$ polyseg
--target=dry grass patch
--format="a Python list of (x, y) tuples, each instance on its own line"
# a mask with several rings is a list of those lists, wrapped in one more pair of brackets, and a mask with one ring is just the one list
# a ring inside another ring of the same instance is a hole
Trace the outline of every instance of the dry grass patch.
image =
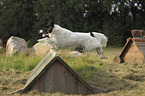
[[(104, 49), (104, 55), (110, 57), (110, 59), (98, 59), (100, 58), (95, 51), (86, 53), (87, 57), (71, 58), (69, 57), (69, 53), (73, 50), (63, 49), (56, 50), (59, 54), (62, 59), (68, 64), (83, 78), (90, 84), (94, 86), (97, 86), (104, 89), (108, 89), (106, 93), (94, 94), (91, 95), (100, 96), (144, 96), (145, 94), (144, 92), (145, 88), (145, 72), (144, 67), (145, 69), (145, 64), (129, 63), (123, 63), (121, 64), (113, 63), (113, 58), (121, 52), (122, 48), (122, 47), (117, 48), (115, 47), (109, 47)], [(43, 57), (24, 57), (16, 56), (7, 58), (3, 53), (1, 56), (0, 54), (0, 62), (1, 60), (0, 67), (0, 95), (6, 95), (10, 92), (18, 89), (23, 87), (26, 82), (28, 77), (31, 72), (32, 69), (39, 63), (42, 58)], [(23, 96), (29, 96), (27, 95), (36, 96), (46, 96), (50, 95), (55, 96), (63, 96), (67, 94), (59, 93), (53, 93), (55, 94), (46, 93), (42, 92), (42, 93), (35, 90), (33, 90), (25, 94), (21, 94)], [(12, 95), (16, 96), (21, 95), (16, 93)]]

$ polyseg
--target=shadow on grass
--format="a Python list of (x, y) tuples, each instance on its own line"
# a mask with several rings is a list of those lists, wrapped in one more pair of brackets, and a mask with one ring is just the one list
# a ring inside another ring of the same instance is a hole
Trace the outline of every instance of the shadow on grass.
[(93, 66), (91, 66), (85, 65), (87, 66), (79, 67), (78, 67), (74, 69), (81, 77), (87, 81), (90, 85), (102, 88), (102, 89), (106, 89), (108, 91), (106, 92), (121, 90), (130, 90), (137, 87), (137, 85), (132, 84), (128, 82), (123, 78), (119, 78), (119, 77), (113, 75), (105, 70), (99, 68), (99, 69)]

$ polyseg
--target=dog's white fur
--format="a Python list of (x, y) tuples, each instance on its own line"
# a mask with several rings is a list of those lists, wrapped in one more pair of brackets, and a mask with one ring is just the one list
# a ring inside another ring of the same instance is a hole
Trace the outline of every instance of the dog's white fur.
[[(50, 37), (48, 41), (49, 42), (56, 47), (61, 48), (59, 47), (66, 48), (75, 48), (79, 47), (83, 48), (87, 51), (89, 52), (95, 50), (95, 49), (99, 49), (99, 51), (102, 51), (102, 47), (106, 47), (107, 41), (107, 37), (103, 34), (95, 32), (93, 32), (93, 33), (95, 37), (93, 37), (89, 34), (91, 33), (83, 33), (77, 32), (73, 32), (67, 29), (63, 28), (58, 25), (55, 24), (53, 29), (52, 33), (49, 34), (49, 37)], [(45, 40), (43, 39), (37, 41), (40, 41), (38, 42)], [(39, 31), (42, 32), (42, 30)], [(48, 38), (44, 38), (47, 39), (48, 39)]]

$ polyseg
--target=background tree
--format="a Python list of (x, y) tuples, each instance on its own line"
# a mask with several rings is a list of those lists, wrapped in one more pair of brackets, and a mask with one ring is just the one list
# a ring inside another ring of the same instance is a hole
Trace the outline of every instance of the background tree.
[[(139, 2), (142, 0), (128, 0), (124, 1), (112, 0), (110, 12), (109, 18), (106, 17), (105, 20), (107, 22), (104, 22), (104, 26), (103, 28), (106, 33), (105, 33), (108, 37), (110, 46), (111, 45), (122, 45), (127, 41), (125, 40), (129, 37), (131, 37), (131, 30), (134, 29), (144, 29), (144, 22), (145, 22), (142, 18), (141, 14), (145, 14), (143, 6), (143, 2)], [(108, 21), (106, 20), (109, 19)]]
[(34, 1), (35, 0), (1, 0), (1, 8), (0, 25), (0, 38), (2, 38), (6, 44), (7, 39), (11, 36), (14, 35), (12, 36), (17, 36), (23, 38), (25, 38), (26, 41), (31, 39), (34, 34), (34, 30), (35, 14), (33, 9)]
[(108, 45), (123, 45), (128, 37), (131, 37), (131, 30), (134, 29), (144, 29), (145, 23), (145, 1), (141, 0), (121, 0), (123, 1), (117, 0), (64, 0), (13, 0), (0, 0), (0, 32), (0, 36), (4, 41), (6, 44), (7, 39), (12, 35), (24, 38), (26, 41), (30, 40), (32, 46), (37, 40), (37, 39), (42, 38), (40, 34), (38, 34), (38, 31), (46, 24), (47, 24), (50, 19), (54, 20), (56, 24), (71, 30), (74, 31), (79, 31), (84, 32), (95, 31), (103, 33), (108, 37), (109, 41)]

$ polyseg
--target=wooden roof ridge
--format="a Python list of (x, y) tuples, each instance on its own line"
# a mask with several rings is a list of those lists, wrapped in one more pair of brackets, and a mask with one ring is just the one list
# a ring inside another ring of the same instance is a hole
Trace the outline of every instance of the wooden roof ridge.
[(27, 91), (36, 80), (42, 75), (43, 75), (44, 71), (45, 73), (47, 68), (48, 69), (52, 64), (53, 66), (53, 63), (57, 60), (61, 62), (66, 69), (70, 72), (83, 84), (84, 84), (84, 87), (85, 85), (88, 89), (93, 90), (92, 86), (90, 85), (76, 73), (68, 64), (63, 61), (55, 51), (49, 51), (47, 54), (40, 62), (33, 70), (28, 79), (28, 80), (25, 85), (22, 92), (27, 92)]
[(126, 43), (119, 55), (121, 62), (121, 63), (124, 62), (124, 59), (123, 59), (131, 46), (133, 42), (133, 39), (132, 38), (128, 38)]
[(133, 38), (135, 39), (135, 43), (144, 56), (145, 56), (145, 38)]

